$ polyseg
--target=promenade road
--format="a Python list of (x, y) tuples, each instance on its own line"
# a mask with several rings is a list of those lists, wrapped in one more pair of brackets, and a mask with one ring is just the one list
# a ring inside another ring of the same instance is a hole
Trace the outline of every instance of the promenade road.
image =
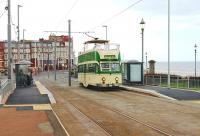
[(134, 87), (150, 90), (152, 90), (156, 92), (167, 96), (178, 100), (185, 100), (189, 101), (192, 100), (190, 101), (195, 100), (200, 100), (200, 93), (198, 92), (190, 91), (190, 90), (174, 89), (170, 88), (170, 89), (157, 86), (134, 86)]

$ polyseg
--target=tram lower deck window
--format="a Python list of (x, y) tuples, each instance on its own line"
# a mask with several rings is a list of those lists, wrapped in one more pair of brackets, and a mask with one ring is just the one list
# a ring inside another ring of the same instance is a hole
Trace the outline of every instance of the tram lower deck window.
[(96, 64), (88, 64), (88, 67), (87, 72), (91, 72), (92, 73), (96, 71)]

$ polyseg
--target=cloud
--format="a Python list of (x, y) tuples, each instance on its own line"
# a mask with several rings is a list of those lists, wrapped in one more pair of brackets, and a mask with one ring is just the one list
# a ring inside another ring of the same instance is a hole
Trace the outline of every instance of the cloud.
[[(198, 15), (200, 13), (199, 4), (200, 6), (200, 1), (194, 0), (170, 0), (170, 4), (171, 14), (173, 16), (178, 16), (182, 15), (183, 16), (194, 15)], [(136, 9), (142, 12), (148, 13), (150, 15), (155, 15), (153, 14), (161, 15), (165, 15), (167, 14), (168, 6), (168, 0), (144, 0), (140, 5), (136, 7)]]

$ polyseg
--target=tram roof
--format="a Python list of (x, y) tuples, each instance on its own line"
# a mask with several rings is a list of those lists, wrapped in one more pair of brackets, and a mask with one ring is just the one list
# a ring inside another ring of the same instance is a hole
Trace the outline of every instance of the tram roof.
[(94, 43), (105, 44), (109, 42), (108, 40), (100, 40), (96, 39), (94, 40), (87, 41), (83, 44), (89, 44)]
[(18, 62), (15, 64), (25, 65), (29, 65), (33, 63), (27, 60), (22, 60)]

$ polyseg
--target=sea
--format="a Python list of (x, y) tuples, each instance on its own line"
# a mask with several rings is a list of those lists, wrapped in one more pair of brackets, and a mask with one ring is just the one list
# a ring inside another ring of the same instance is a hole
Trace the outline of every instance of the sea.
[[(174, 62), (170, 62), (170, 74), (183, 76), (194, 76), (195, 74), (195, 62), (189, 61), (172, 61)], [(156, 62), (155, 65), (155, 73), (160, 73), (167, 74), (168, 72), (168, 62)], [(197, 76), (200, 76), (200, 62), (199, 60), (196, 64), (196, 72)], [(145, 65), (144, 66), (145, 68)]]

